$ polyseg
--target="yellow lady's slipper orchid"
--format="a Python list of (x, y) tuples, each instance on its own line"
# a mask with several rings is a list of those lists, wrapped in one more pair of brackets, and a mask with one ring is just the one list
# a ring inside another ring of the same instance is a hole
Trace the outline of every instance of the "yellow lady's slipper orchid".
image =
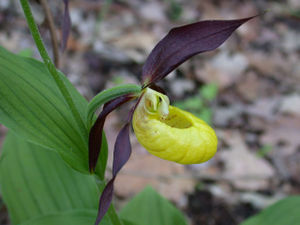
[(167, 96), (152, 89), (158, 90), (164, 92), (156, 84), (185, 61), (196, 54), (214, 50), (222, 44), (231, 34), (235, 30), (241, 25), (254, 17), (250, 17), (236, 20), (218, 20), (202, 21), (180, 27), (174, 28), (156, 45), (147, 58), (142, 70), (142, 85), (137, 94), (135, 91), (125, 93), (105, 102), (102, 110), (90, 131), (89, 136), (89, 167), (91, 172), (95, 170), (102, 144), (102, 136), (105, 119), (109, 113), (126, 102), (139, 98), (137, 102), (130, 112), (126, 123), (120, 131), (116, 139), (114, 148), (113, 167), (112, 172), (113, 176), (104, 189), (100, 198), (98, 213), (95, 225), (98, 225), (109, 208), (112, 198), (114, 181), (118, 173), (130, 157), (131, 152), (131, 148), (129, 136), (131, 120), (138, 141), (152, 154), (166, 160), (174, 161), (183, 164), (192, 164), (201, 163), (206, 161), (213, 157), (217, 150), (217, 138), (213, 129), (202, 120), (185, 111), (169, 105), (169, 100)]
[(169, 105), (169, 100), (167, 96), (148, 88), (146, 88), (133, 116), (133, 127), (137, 138), (141, 145), (147, 149), (149, 153), (166, 160), (173, 161), (183, 164), (192, 164), (205, 162), (213, 157), (217, 150), (217, 138), (213, 129), (202, 120), (190, 113)]

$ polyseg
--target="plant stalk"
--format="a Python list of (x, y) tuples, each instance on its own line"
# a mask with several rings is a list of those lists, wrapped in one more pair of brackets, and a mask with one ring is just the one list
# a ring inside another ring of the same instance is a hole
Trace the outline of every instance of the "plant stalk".
[(86, 138), (87, 136), (87, 129), (85, 124), (80, 115), (70, 94), (63, 80), (60, 76), (55, 66), (52, 62), (50, 57), (49, 56), (41, 38), (38, 28), (34, 20), (34, 18), (31, 11), (30, 6), (27, 0), (20, 0), (27, 22), (33, 38), (40, 54), (44, 62), (62, 94), (66, 101), (81, 131), (84, 131)]
[(113, 204), (111, 204), (107, 212), (108, 215), (113, 225), (123, 225), (122, 221), (119, 218), (117, 214)]
[(56, 68), (60, 68), (60, 64), (59, 53), (58, 43), (56, 31), (55, 25), (54, 23), (52, 14), (49, 6), (47, 2), (47, 0), (40, 0), (42, 6), (45, 13), (47, 24), (49, 28), (51, 38), (53, 54), (54, 62)]

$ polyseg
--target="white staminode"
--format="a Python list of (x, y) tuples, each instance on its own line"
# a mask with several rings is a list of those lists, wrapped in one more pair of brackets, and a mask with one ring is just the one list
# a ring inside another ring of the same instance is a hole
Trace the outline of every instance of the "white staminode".
[(144, 95), (140, 103), (142, 105), (143, 105), (146, 112), (153, 115), (156, 114), (157, 114), (163, 119), (167, 117), (169, 113), (169, 103), (170, 105), (169, 99), (167, 96), (163, 94), (153, 90), (149, 88), (147, 88), (144, 93)]

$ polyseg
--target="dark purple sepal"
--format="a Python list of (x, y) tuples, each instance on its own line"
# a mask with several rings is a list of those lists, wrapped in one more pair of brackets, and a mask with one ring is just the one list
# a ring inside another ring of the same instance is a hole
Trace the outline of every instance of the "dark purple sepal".
[(89, 168), (90, 172), (93, 172), (96, 166), (99, 155), (101, 150), (102, 138), (103, 129), (105, 120), (107, 115), (115, 109), (125, 103), (135, 98), (134, 97), (134, 96), (130, 94), (126, 94), (108, 102), (104, 105), (102, 112), (99, 115), (96, 121), (92, 127), (89, 134)]
[(144, 87), (149, 85), (162, 79), (178, 66), (191, 57), (197, 54), (213, 50), (220, 46), (239, 26), (256, 16), (234, 20), (212, 20), (202, 21), (195, 23), (175, 28), (174, 28), (157, 44), (148, 57), (142, 71), (142, 81)]
[(67, 0), (63, 0), (65, 6), (64, 8), (64, 12), (62, 20), (62, 31), (61, 46), (61, 50), (64, 51), (66, 49), (67, 45), (67, 43), (69, 36), (71, 28), (71, 20), (69, 12), (69, 1)]
[(105, 214), (109, 208), (112, 201), (114, 186), (114, 181), (118, 173), (124, 165), (128, 160), (131, 154), (131, 147), (129, 135), (131, 121), (129, 121), (129, 122), (125, 124), (119, 133), (116, 140), (114, 148), (113, 169), (113, 176), (104, 189), (100, 198), (97, 218), (95, 224), (96, 225), (98, 225), (101, 221)]
[(166, 95), (166, 93), (163, 88), (162, 88), (154, 83), (151, 83), (148, 87), (152, 89), (165, 95)]

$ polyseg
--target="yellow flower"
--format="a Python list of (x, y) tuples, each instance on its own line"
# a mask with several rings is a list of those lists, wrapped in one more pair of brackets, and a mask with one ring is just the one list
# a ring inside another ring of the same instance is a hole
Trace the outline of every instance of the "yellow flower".
[(205, 162), (213, 157), (217, 150), (217, 138), (213, 129), (202, 120), (188, 112), (169, 105), (169, 100), (167, 96), (148, 88), (146, 88), (133, 116), (133, 128), (136, 136), (140, 144), (150, 153), (163, 159), (183, 164), (192, 164)]

